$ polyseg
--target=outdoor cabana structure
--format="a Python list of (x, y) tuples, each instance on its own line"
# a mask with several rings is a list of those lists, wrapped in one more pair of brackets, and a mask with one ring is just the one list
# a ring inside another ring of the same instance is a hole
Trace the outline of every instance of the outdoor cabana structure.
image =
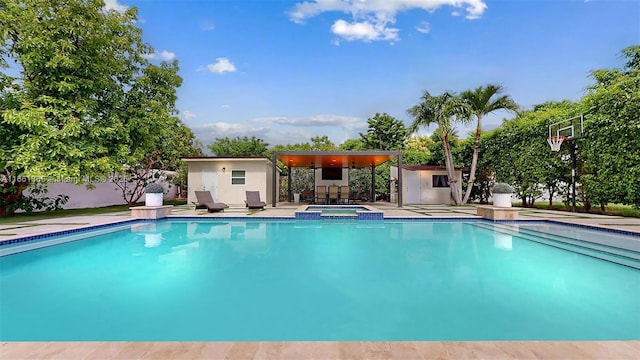
[[(398, 166), (402, 167), (402, 154), (398, 151), (353, 151), (331, 152), (319, 152), (278, 152), (274, 153), (272, 162), (274, 168), (272, 173), (273, 177), (272, 206), (276, 207), (276, 187), (278, 183), (276, 176), (277, 176), (276, 165), (278, 159), (288, 167), (289, 185), (291, 182), (291, 168), (325, 169), (327, 173), (334, 172), (340, 170), (371, 168), (371, 191), (372, 193), (370, 198), (375, 202), (375, 168), (380, 165), (393, 159), (397, 159)], [(403, 206), (401, 191), (399, 191), (397, 201), (399, 207)], [(397, 181), (399, 188), (402, 188), (402, 174), (399, 174)]]

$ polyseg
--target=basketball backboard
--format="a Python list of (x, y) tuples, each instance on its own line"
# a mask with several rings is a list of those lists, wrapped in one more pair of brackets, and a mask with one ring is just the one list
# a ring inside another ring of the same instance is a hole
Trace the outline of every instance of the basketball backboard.
[(549, 132), (548, 139), (558, 138), (562, 138), (566, 140), (571, 140), (577, 138), (583, 137), (583, 129), (584, 117), (582, 114), (577, 116), (564, 120), (549, 125)]

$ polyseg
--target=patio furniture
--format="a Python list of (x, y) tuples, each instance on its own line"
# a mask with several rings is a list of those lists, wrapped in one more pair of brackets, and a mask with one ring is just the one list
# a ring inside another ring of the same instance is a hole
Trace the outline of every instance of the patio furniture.
[(252, 209), (265, 209), (263, 208), (267, 205), (265, 202), (261, 201), (259, 191), (246, 191), (246, 198), (245, 203), (247, 208)]
[(349, 186), (340, 186), (339, 198), (339, 202), (344, 204), (348, 204), (350, 199), (349, 198), (350, 193)]
[(314, 201), (314, 191), (312, 190), (306, 190), (301, 193), (301, 200), (305, 202), (309, 202), (310, 203)]
[(328, 200), (329, 198), (329, 203), (331, 203), (335, 201), (335, 203), (338, 203), (339, 197), (339, 187), (336, 185), (330, 185), (328, 189), (329, 193)]
[(208, 212), (224, 211), (224, 209), (229, 207), (227, 204), (218, 202), (217, 204), (213, 199), (210, 191), (195, 191), (195, 194), (197, 201), (195, 204), (197, 209), (207, 209)]
[(326, 203), (327, 199), (327, 193), (326, 186), (317, 186), (316, 191), (316, 203)]

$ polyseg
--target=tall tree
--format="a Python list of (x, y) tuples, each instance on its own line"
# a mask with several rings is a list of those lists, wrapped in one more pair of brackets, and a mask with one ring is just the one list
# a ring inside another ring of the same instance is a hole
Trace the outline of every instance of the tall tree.
[(483, 117), (497, 110), (505, 110), (514, 112), (518, 110), (518, 106), (508, 95), (500, 95), (504, 89), (500, 86), (490, 84), (484, 87), (479, 87), (474, 90), (468, 90), (461, 93), (460, 97), (469, 105), (472, 114), (476, 119), (476, 126), (474, 148), (471, 164), (470, 176), (462, 203), (467, 203), (471, 194), (475, 178), (478, 155), (479, 144), (482, 130), (481, 125)]
[(398, 150), (403, 148), (408, 134), (407, 130), (403, 122), (385, 113), (381, 114), (377, 113), (375, 115), (367, 120), (368, 126), (367, 134), (360, 133), (361, 139), (366, 149), (381, 150)]
[(316, 136), (311, 138), (311, 150), (314, 151), (333, 151), (337, 150), (337, 148), (335, 144), (325, 135), (321, 136)]
[(102, 0), (21, 0), (0, 2), (0, 67), (5, 68), (12, 62), (13, 70), (0, 75), (1, 110), (3, 115), (0, 120), (2, 132), (10, 132), (10, 137), (0, 136), (0, 169), (5, 176), (1, 178), (0, 212), (14, 210), (25, 186), (69, 179), (77, 183), (129, 169), (143, 162), (174, 168), (178, 165), (173, 164), (176, 154), (187, 155), (194, 150), (192, 133), (177, 119), (175, 106), (176, 88), (181, 84), (176, 61), (172, 64), (150, 65), (143, 55), (152, 52), (152, 48), (142, 42), (141, 30), (135, 26), (137, 9), (130, 8), (122, 12), (107, 10)]
[(403, 162), (407, 164), (427, 164), (430, 162), (431, 154), (430, 146), (434, 146), (434, 141), (430, 138), (426, 136), (412, 136), (408, 138), (402, 153)]
[(467, 122), (470, 118), (470, 108), (463, 100), (452, 93), (446, 92), (438, 96), (433, 96), (427, 90), (422, 97), (422, 102), (408, 110), (408, 113), (414, 117), (414, 121), (409, 128), (410, 133), (414, 133), (418, 131), (420, 127), (432, 124), (437, 124), (440, 131), (441, 138), (451, 193), (451, 197), (456, 205), (462, 204), (462, 198), (457, 185), (457, 180), (455, 176), (455, 169), (451, 149), (449, 143), (449, 137), (452, 133), (454, 129), (452, 123), (454, 121)]
[(117, 177), (114, 182), (121, 191), (128, 204), (133, 205), (143, 196), (146, 185), (160, 178), (166, 178), (165, 170), (180, 170), (182, 166), (180, 158), (184, 156), (197, 155), (201, 153), (194, 143), (195, 138), (191, 130), (184, 125), (178, 117), (175, 103), (177, 99), (177, 88), (182, 84), (182, 79), (178, 74), (178, 61), (170, 63), (163, 62), (159, 66), (149, 65), (142, 71), (142, 75), (136, 78), (131, 88), (125, 95), (125, 104), (122, 115), (124, 127), (122, 142), (129, 149), (128, 153), (120, 158), (120, 162), (124, 165), (124, 169), (120, 172), (126, 176)]
[(231, 139), (227, 137), (216, 139), (214, 143), (207, 146), (216, 156), (266, 156), (268, 144), (261, 139), (253, 136), (250, 138), (246, 136), (242, 137), (238, 137)]
[(341, 151), (360, 151), (364, 150), (364, 144), (362, 140), (360, 139), (348, 139), (338, 146)]
[(122, 13), (105, 9), (101, 0), (24, 0), (20, 1), (3, 1), (0, 10), (0, 68), (12, 63), (19, 74), (15, 77), (3, 72), (1, 92), (15, 99), (20, 105), (2, 107), (2, 128), (12, 131), (12, 139), (1, 137), (0, 142), (0, 168), (8, 181), (2, 181), (3, 194), (0, 203), (0, 212), (15, 210), (14, 200), (21, 198), (21, 191), (31, 184), (65, 178), (80, 182), (87, 177), (100, 176), (119, 168), (118, 155), (125, 155), (129, 150), (120, 141), (123, 135), (119, 110), (124, 94), (141, 67), (146, 63), (142, 55), (151, 50), (141, 41), (141, 30), (135, 26), (136, 11), (133, 7)]

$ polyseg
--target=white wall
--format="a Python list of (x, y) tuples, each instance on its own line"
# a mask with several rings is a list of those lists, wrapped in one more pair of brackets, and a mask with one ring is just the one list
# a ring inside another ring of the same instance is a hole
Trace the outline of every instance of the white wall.
[[(446, 170), (427, 170), (411, 171), (403, 169), (403, 204), (423, 204), (427, 205), (444, 204), (453, 204), (450, 194), (450, 187), (438, 188), (434, 188), (432, 182), (433, 175), (447, 175)], [(459, 191), (462, 191), (461, 179), (462, 175), (460, 170), (456, 170), (456, 175)], [(397, 166), (391, 166), (391, 176), (397, 176)]]
[[(109, 182), (92, 183), (96, 187), (92, 189), (87, 189), (86, 185), (78, 185), (71, 183), (51, 183), (47, 184), (48, 193), (45, 196), (53, 199), (59, 195), (63, 194), (69, 197), (68, 202), (62, 206), (65, 209), (90, 208), (127, 204), (123, 197), (122, 192), (114, 183), (109, 181)], [(176, 198), (176, 186), (172, 184), (160, 181), (165, 189), (164, 200), (171, 200)], [(144, 202), (145, 197), (144, 195), (140, 198), (139, 202)], [(25, 195), (29, 195), (30, 191), (25, 191)]]

